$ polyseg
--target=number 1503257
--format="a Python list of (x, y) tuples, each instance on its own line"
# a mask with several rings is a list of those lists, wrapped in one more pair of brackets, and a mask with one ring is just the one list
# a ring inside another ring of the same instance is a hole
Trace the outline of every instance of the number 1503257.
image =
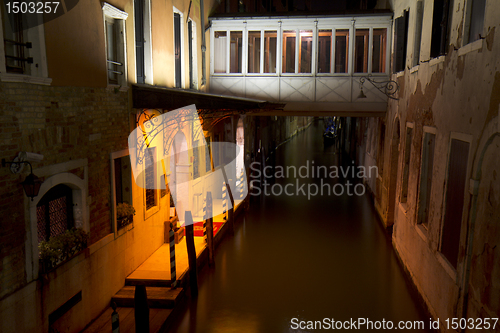
[(495, 329), (499, 318), (479, 318), (475, 319), (471, 318), (468, 319), (464, 318), (455, 318), (449, 319), (449, 318), (445, 320), (447, 328), (448, 329), (458, 330), (459, 328), (463, 330), (464, 329), (483, 329), (487, 330), (491, 329)]
[(52, 14), (56, 13), (59, 7), (60, 2), (44, 2), (40, 1), (38, 2), (6, 2), (5, 7), (6, 5), (6, 10), (8, 14)]

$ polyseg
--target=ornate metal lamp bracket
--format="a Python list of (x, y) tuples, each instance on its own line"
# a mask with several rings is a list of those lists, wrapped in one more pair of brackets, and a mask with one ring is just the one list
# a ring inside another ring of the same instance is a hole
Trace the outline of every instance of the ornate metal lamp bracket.
[(395, 95), (399, 90), (399, 84), (395, 81), (391, 80), (377, 81), (374, 80), (371, 75), (360, 77), (361, 89), (362, 90), (364, 82), (367, 81), (371, 83), (377, 89), (388, 97), (394, 100), (399, 100), (399, 98), (395, 97)]

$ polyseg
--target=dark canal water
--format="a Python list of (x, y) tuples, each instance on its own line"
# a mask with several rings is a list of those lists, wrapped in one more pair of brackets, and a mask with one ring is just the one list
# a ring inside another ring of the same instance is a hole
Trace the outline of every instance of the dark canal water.
[[(286, 190), (294, 195), (263, 195), (259, 198), (253, 198), (251, 209), (236, 220), (234, 236), (227, 236), (216, 250), (216, 262), (214, 270), (205, 266), (199, 276), (199, 295), (197, 300), (187, 300), (170, 332), (216, 332), (220, 333), (239, 332), (268, 332), (273, 333), (322, 331), (317, 325), (315, 330), (308, 321), (322, 321), (325, 332), (338, 321), (350, 321), (344, 328), (361, 331), (370, 331), (380, 327), (379, 332), (392, 331), (387, 328), (392, 320), (395, 330), (400, 321), (423, 321), (428, 328), (429, 318), (418, 304), (417, 299), (406, 281), (391, 244), (389, 236), (382, 230), (368, 196), (326, 194), (326, 186), (322, 195), (307, 197), (307, 184), (340, 183), (346, 192), (346, 180), (312, 177), (311, 166), (324, 166), (339, 165), (339, 154), (333, 146), (324, 148), (321, 134), (323, 126), (320, 121), (278, 148), (276, 155), (276, 166), (310, 166), (309, 178), (293, 177), (277, 179), (274, 192), (279, 194), (279, 187), (291, 184)], [(371, 321), (373, 326), (359, 325), (359, 317)], [(296, 196), (297, 187), (303, 185), (306, 196), (301, 190)], [(428, 331), (423, 329), (413, 329), (419, 332)], [(335, 193), (340, 192), (339, 184)], [(351, 319), (356, 325), (351, 327)]]

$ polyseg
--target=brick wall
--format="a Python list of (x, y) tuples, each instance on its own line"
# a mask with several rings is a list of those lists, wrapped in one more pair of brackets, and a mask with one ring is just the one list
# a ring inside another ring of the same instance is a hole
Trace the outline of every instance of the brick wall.
[[(25, 151), (44, 154), (43, 162), (33, 162), (34, 174), (37, 168), (83, 158), (88, 158), (88, 186), (90, 199), (90, 245), (111, 232), (110, 213), (110, 153), (127, 148), (127, 138), (130, 131), (128, 93), (101, 88), (55, 87), (18, 83), (0, 83), (0, 157), (10, 161), (14, 159), (20, 151)], [(0, 170), (0, 299), (26, 284), (25, 261), (25, 247), (28, 213), (25, 209), (25, 198), (21, 183), (29, 172), (27, 165), (21, 174), (12, 174), (7, 167)], [(76, 169), (70, 171), (83, 178), (83, 169)]]

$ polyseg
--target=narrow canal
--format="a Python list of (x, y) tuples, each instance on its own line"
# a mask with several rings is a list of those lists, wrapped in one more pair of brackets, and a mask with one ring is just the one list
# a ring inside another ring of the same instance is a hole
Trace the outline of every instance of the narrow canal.
[[(275, 175), (280, 176), (279, 167), (308, 167), (310, 174), (306, 176), (304, 168), (301, 175), (294, 176), (291, 168), (288, 177), (276, 179), (276, 186), (267, 188), (268, 195), (263, 192), (259, 199), (253, 198), (250, 210), (240, 216), (236, 223), (234, 236), (227, 236), (216, 250), (216, 262), (214, 270), (205, 266), (199, 277), (199, 295), (197, 300), (188, 300), (171, 328), (170, 332), (265, 332), (275, 333), (320, 331), (319, 320), (323, 329), (339, 328), (337, 321), (341, 321), (342, 327), (362, 331), (387, 331), (391, 321), (396, 330), (401, 320), (407, 328), (420, 320), (428, 327), (429, 319), (416, 300), (414, 293), (408, 285), (391, 244), (390, 238), (380, 226), (368, 195), (347, 195), (346, 179), (336, 179), (333, 174), (312, 178), (312, 166), (339, 166), (339, 153), (333, 146), (324, 148), (322, 136), (323, 123), (317, 122), (277, 149)], [(344, 186), (344, 195), (328, 194), (325, 183), (332, 185), (339, 183), (336, 193)], [(323, 195), (314, 195), (313, 185), (308, 199), (308, 186), (313, 183), (324, 188)], [(272, 195), (288, 184), (287, 192), (292, 194)], [(304, 192), (297, 189), (304, 183)], [(427, 332), (425, 328), (412, 331)]]

